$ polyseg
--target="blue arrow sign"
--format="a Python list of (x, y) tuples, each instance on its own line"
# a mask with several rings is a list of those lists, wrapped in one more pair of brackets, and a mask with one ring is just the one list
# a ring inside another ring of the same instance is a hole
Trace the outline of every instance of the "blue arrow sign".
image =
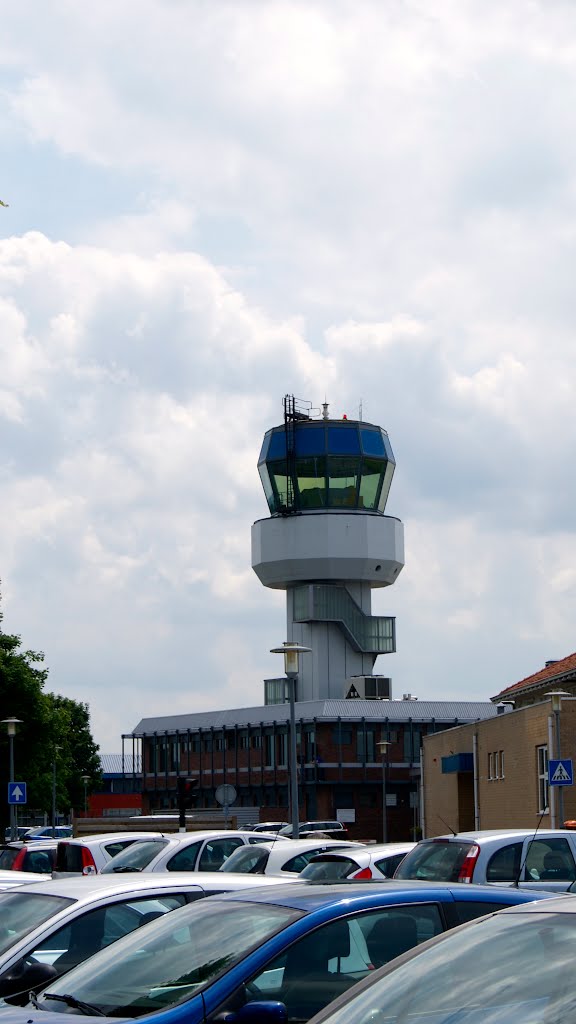
[(572, 759), (567, 759), (550, 759), (548, 765), (548, 778), (549, 786), (556, 786), (573, 785), (573, 764)]
[(8, 782), (8, 805), (26, 804), (27, 800), (27, 786), (26, 782)]

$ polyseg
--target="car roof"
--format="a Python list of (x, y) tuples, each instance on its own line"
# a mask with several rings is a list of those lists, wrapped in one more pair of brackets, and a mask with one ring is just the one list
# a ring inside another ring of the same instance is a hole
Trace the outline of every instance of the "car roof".
[[(247, 889), (243, 892), (226, 893), (213, 898), (220, 901), (235, 900), (273, 904), (310, 912), (346, 903), (353, 909), (353, 904), (363, 901), (369, 903), (371, 899), (380, 899), (385, 895), (392, 903), (405, 901), (406, 896), (427, 901), (434, 899), (448, 901), (455, 895), (458, 899), (469, 900), (483, 896), (485, 900), (498, 902), (498, 897), (510, 895), (510, 890), (488, 885), (430, 882), (391, 879), (356, 881), (339, 880), (331, 882), (300, 879), (290, 886), (279, 888), (275, 884), (256, 890)], [(550, 898), (550, 893), (515, 889), (513, 898), (528, 902), (535, 898), (543, 902)], [(564, 895), (562, 899), (572, 903), (571, 897)]]
[[(284, 853), (294, 855), (299, 852), (305, 852), (318, 846), (318, 844), (323, 844), (323, 840), (321, 834), (316, 838), (291, 840), (289, 847), (281, 841), (278, 843), (274, 841), (260, 843), (257, 845), (269, 850), (281, 848)], [(350, 847), (355, 848), (366, 849), (365, 845), (361, 843), (348, 840), (328, 840), (331, 844), (335, 844), (334, 849), (343, 850)]]
[[(142, 841), (161, 838), (169, 840), (174, 845), (191, 842), (231, 837), (232, 838), (241, 838), (245, 840), (248, 833), (246, 831), (221, 829), (219, 830), (210, 830), (181, 833), (157, 833), (141, 836)], [(270, 835), (270, 842), (273, 843), (276, 839), (276, 835)], [(259, 833), (265, 836), (267, 833)]]
[[(25, 885), (26, 892), (37, 893), (69, 898), (75, 900), (97, 900), (101, 896), (127, 893), (144, 889), (163, 890), (179, 890), (182, 886), (211, 887), (217, 882), (224, 889), (238, 889), (252, 887), (269, 886), (270, 882), (265, 876), (229, 875), (219, 872), (200, 872), (184, 871), (180, 872), (139, 872), (123, 875), (120, 880), (118, 875), (102, 874), (87, 876), (76, 876), (60, 879), (47, 878), (43, 881), (37, 881)], [(278, 879), (274, 884), (283, 885), (285, 879)], [(14, 877), (17, 872), (6, 872)]]
[(504, 839), (510, 837), (532, 836), (536, 838), (555, 836), (574, 836), (574, 830), (564, 829), (558, 829), (518, 828), (516, 829), (503, 829), (468, 831), (446, 834), (427, 838), (419, 841), (422, 843), (428, 843), (439, 839), (456, 841), (460, 840), (471, 841), (481, 841), (484, 839)]
[(128, 838), (134, 840), (159, 838), (165, 836), (163, 832), (149, 831), (145, 831), (139, 832), (127, 830), (113, 833), (100, 833), (88, 836), (78, 837), (63, 837), (59, 839), (58, 843), (89, 845), (92, 843), (100, 843), (108, 841), (112, 842)]

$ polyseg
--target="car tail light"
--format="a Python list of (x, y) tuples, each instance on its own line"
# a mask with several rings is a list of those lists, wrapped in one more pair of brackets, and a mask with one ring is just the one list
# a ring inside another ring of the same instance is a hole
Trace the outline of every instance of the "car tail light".
[(469, 848), (459, 872), (457, 882), (471, 883), (472, 879), (474, 868), (480, 852), (480, 847), (475, 844)]
[(365, 868), (360, 870), (350, 875), (351, 878), (358, 879), (367, 879), (372, 878), (372, 873), (370, 867)]
[(17, 854), (11, 866), (11, 870), (24, 870), (24, 862), (26, 855), (28, 851), (27, 848), (22, 848)]
[(81, 847), (82, 867), (82, 875), (92, 875), (97, 873), (97, 868), (94, 859), (90, 850), (85, 847)]

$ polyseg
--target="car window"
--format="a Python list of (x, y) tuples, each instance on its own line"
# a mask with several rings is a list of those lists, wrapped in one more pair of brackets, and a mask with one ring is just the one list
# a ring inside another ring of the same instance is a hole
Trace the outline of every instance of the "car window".
[(51, 917), (76, 901), (72, 899), (37, 893), (28, 893), (18, 889), (12, 892), (6, 892), (0, 893), (0, 954)]
[(260, 874), (264, 874), (269, 857), (269, 851), (261, 846), (251, 846), (247, 845), (237, 849), (223, 865), (221, 869), (224, 872), (236, 872)]
[(133, 839), (128, 839), (124, 840), (117, 840), (111, 843), (104, 843), (104, 849), (109, 857), (111, 858), (115, 856), (130, 845), (136, 841)]
[(523, 841), (507, 844), (496, 851), (489, 859), (486, 869), (486, 882), (513, 881), (520, 876)]
[(0, 869), (5, 870), (11, 870), (14, 862), (19, 852), (20, 852), (18, 848), (14, 847), (12, 848), (8, 847), (0, 850)]
[(198, 871), (215, 871), (219, 870), (237, 847), (244, 846), (243, 840), (238, 837), (211, 840), (206, 842), (199, 859), (198, 866)]
[(406, 855), (404, 852), (395, 854), (380, 858), (374, 862), (379, 871), (387, 877), (392, 877)]
[(155, 857), (159, 855), (170, 842), (164, 838), (159, 839), (135, 841), (112, 859), (104, 868), (102, 873), (114, 873), (126, 871), (134, 871), (145, 870)]
[(348, 877), (353, 872), (359, 870), (359, 866), (357, 862), (351, 858), (343, 856), (338, 856), (322, 855), (322, 858), (315, 855), (313, 859), (308, 863), (301, 873), (301, 877), (305, 879), (322, 880), (334, 880)]
[(281, 864), (281, 870), (289, 872), (300, 873), (314, 856), (319, 852), (318, 848), (303, 852)]
[(168, 871), (194, 871), (198, 853), (202, 845), (201, 841), (184, 846), (173, 855), (167, 862), (166, 867)]
[(552, 881), (572, 881), (576, 879), (576, 867), (569, 843), (566, 838), (546, 837), (530, 841), (526, 855), (526, 863), (524, 873), (524, 879), (529, 880)]
[(22, 870), (27, 871), (41, 873), (52, 873), (55, 856), (55, 851), (40, 851), (31, 849), (26, 851), (23, 861)]
[(170, 894), (166, 896), (153, 896), (136, 899), (128, 897), (123, 901), (93, 909), (56, 931), (29, 954), (41, 962), (50, 964), (61, 975), (97, 952), (143, 925), (185, 904), (186, 900), (185, 894)]
[(443, 931), (444, 927), (438, 906), (433, 904), (382, 908), (331, 922), (313, 931), (296, 942), (286, 951), (272, 960), (233, 995), (211, 1020), (223, 1019), (225, 1012), (246, 1002), (269, 1000), (280, 1001), (286, 1005), (289, 1020), (306, 1021), (339, 995), (378, 967), (423, 941)]
[(454, 904), (457, 914), (458, 923), (464, 923), (501, 910), (507, 905), (501, 902), (495, 902), (471, 900), (466, 901), (462, 900), (455, 900)]
[(450, 841), (435, 840), (419, 844), (403, 859), (395, 874), (395, 878), (406, 879), (417, 879), (435, 881), (457, 882), (465, 858), (473, 844), (456, 840)]

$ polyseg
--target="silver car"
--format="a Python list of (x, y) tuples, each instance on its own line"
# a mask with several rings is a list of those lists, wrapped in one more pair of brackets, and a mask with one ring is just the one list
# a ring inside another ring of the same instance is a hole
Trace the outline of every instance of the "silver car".
[(213, 873), (200, 875), (182, 874), (140, 874), (130, 877), (99, 876), (38, 882), (0, 893), (0, 995), (18, 1001), (20, 993), (25, 1003), (31, 989), (38, 990), (92, 955), (135, 929), (172, 910), (206, 896), (266, 883), (266, 879)]
[(218, 871), (237, 848), (273, 840), (288, 846), (290, 841), (262, 833), (222, 830), (224, 831), (202, 831), (164, 836), (159, 835), (140, 841), (116, 856), (103, 870), (103, 874), (116, 874), (135, 871)]

